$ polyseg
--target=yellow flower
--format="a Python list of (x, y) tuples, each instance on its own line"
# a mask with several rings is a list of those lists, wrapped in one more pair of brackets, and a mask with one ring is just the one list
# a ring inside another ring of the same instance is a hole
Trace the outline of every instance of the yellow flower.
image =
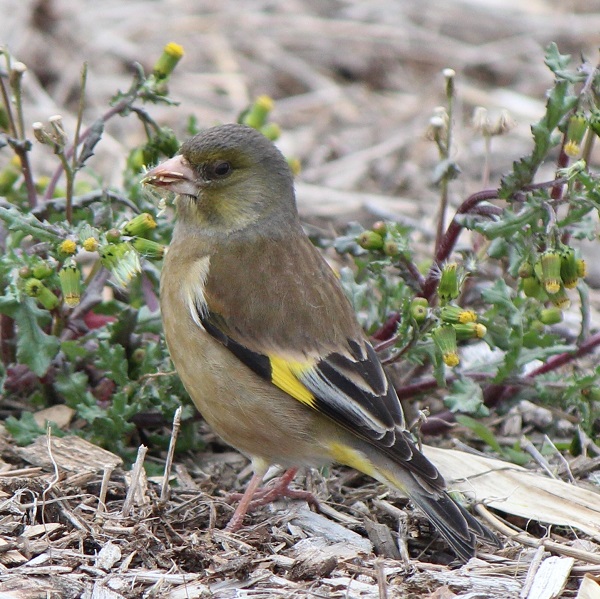
[(87, 251), (92, 252), (96, 251), (99, 245), (98, 240), (93, 237), (89, 237), (83, 241), (83, 248)]
[(65, 239), (59, 246), (58, 250), (60, 254), (68, 256), (76, 253), (77, 247), (76, 243), (70, 239)]

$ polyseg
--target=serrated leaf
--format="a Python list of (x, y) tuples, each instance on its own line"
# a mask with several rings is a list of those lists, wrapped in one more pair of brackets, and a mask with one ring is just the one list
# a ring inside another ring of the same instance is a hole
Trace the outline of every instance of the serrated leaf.
[(10, 415), (4, 422), (6, 428), (19, 446), (25, 446), (30, 444), (40, 436), (45, 434), (45, 430), (36, 423), (32, 412), (23, 412), (20, 418), (18, 419)]
[(48, 312), (39, 308), (34, 299), (26, 296), (19, 301), (12, 297), (3, 296), (0, 300), (0, 313), (4, 313), (14, 319), (18, 328), (17, 343), (17, 359), (19, 363), (27, 365), (37, 376), (42, 377), (47, 371), (51, 362), (57, 354), (60, 348), (60, 342), (58, 338), (43, 331), (42, 326), (50, 322), (50, 316)]
[(467, 378), (460, 378), (452, 382), (449, 394), (444, 397), (444, 404), (453, 412), (461, 412), (475, 415), (476, 416), (484, 416), (489, 414), (489, 409), (483, 404), (483, 395), (481, 387), (471, 379)]
[(56, 243), (63, 240), (65, 235), (57, 226), (38, 220), (34, 215), (23, 213), (13, 207), (8, 208), (0, 207), (0, 219), (4, 221), (7, 225), (9, 230), (31, 235), (37, 240)]
[(123, 346), (118, 344), (112, 345), (103, 343), (99, 346), (96, 364), (99, 369), (105, 371), (107, 377), (114, 381), (117, 385), (122, 386), (128, 383), (129, 379), (128, 374), (128, 363)]

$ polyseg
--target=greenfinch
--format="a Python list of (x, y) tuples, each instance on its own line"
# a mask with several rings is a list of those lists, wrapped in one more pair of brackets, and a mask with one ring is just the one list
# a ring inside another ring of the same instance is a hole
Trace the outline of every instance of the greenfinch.
[(284, 156), (264, 135), (246, 125), (230, 124), (209, 129), (183, 143), (180, 153), (146, 173), (145, 183), (174, 192), (177, 220), (161, 274), (160, 299), (165, 338), (177, 371), (191, 397), (207, 422), (225, 441), (248, 456), (255, 472), (228, 528), (238, 530), (268, 467), (275, 463), (290, 469), (277, 490), (283, 495), (298, 495), (287, 487), (298, 467), (340, 463), (358, 470), (405, 493), (421, 509), (463, 561), (474, 555), (476, 538), (497, 544), (496, 537), (448, 495), (445, 482), (435, 466), (419, 451), (406, 428), (400, 403), (336, 276), (303, 231), (297, 212), (292, 175)]

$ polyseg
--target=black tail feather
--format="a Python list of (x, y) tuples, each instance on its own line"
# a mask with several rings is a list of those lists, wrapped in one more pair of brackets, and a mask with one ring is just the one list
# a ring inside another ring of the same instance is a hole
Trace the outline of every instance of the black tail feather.
[(453, 549), (459, 558), (465, 562), (475, 555), (475, 544), (477, 539), (484, 542), (500, 547), (500, 543), (496, 536), (486, 527), (481, 524), (468, 511), (453, 500), (447, 493), (443, 493), (436, 496), (412, 493), (410, 498), (424, 513)]

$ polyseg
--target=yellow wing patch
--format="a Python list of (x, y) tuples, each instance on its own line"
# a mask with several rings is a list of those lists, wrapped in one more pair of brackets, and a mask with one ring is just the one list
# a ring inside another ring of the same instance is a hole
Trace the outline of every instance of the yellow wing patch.
[(297, 374), (309, 369), (313, 364), (305, 362), (290, 361), (270, 354), (269, 358), (271, 369), (271, 377), (272, 383), (297, 400), (312, 408), (316, 407), (315, 397), (304, 385), (298, 378)]

